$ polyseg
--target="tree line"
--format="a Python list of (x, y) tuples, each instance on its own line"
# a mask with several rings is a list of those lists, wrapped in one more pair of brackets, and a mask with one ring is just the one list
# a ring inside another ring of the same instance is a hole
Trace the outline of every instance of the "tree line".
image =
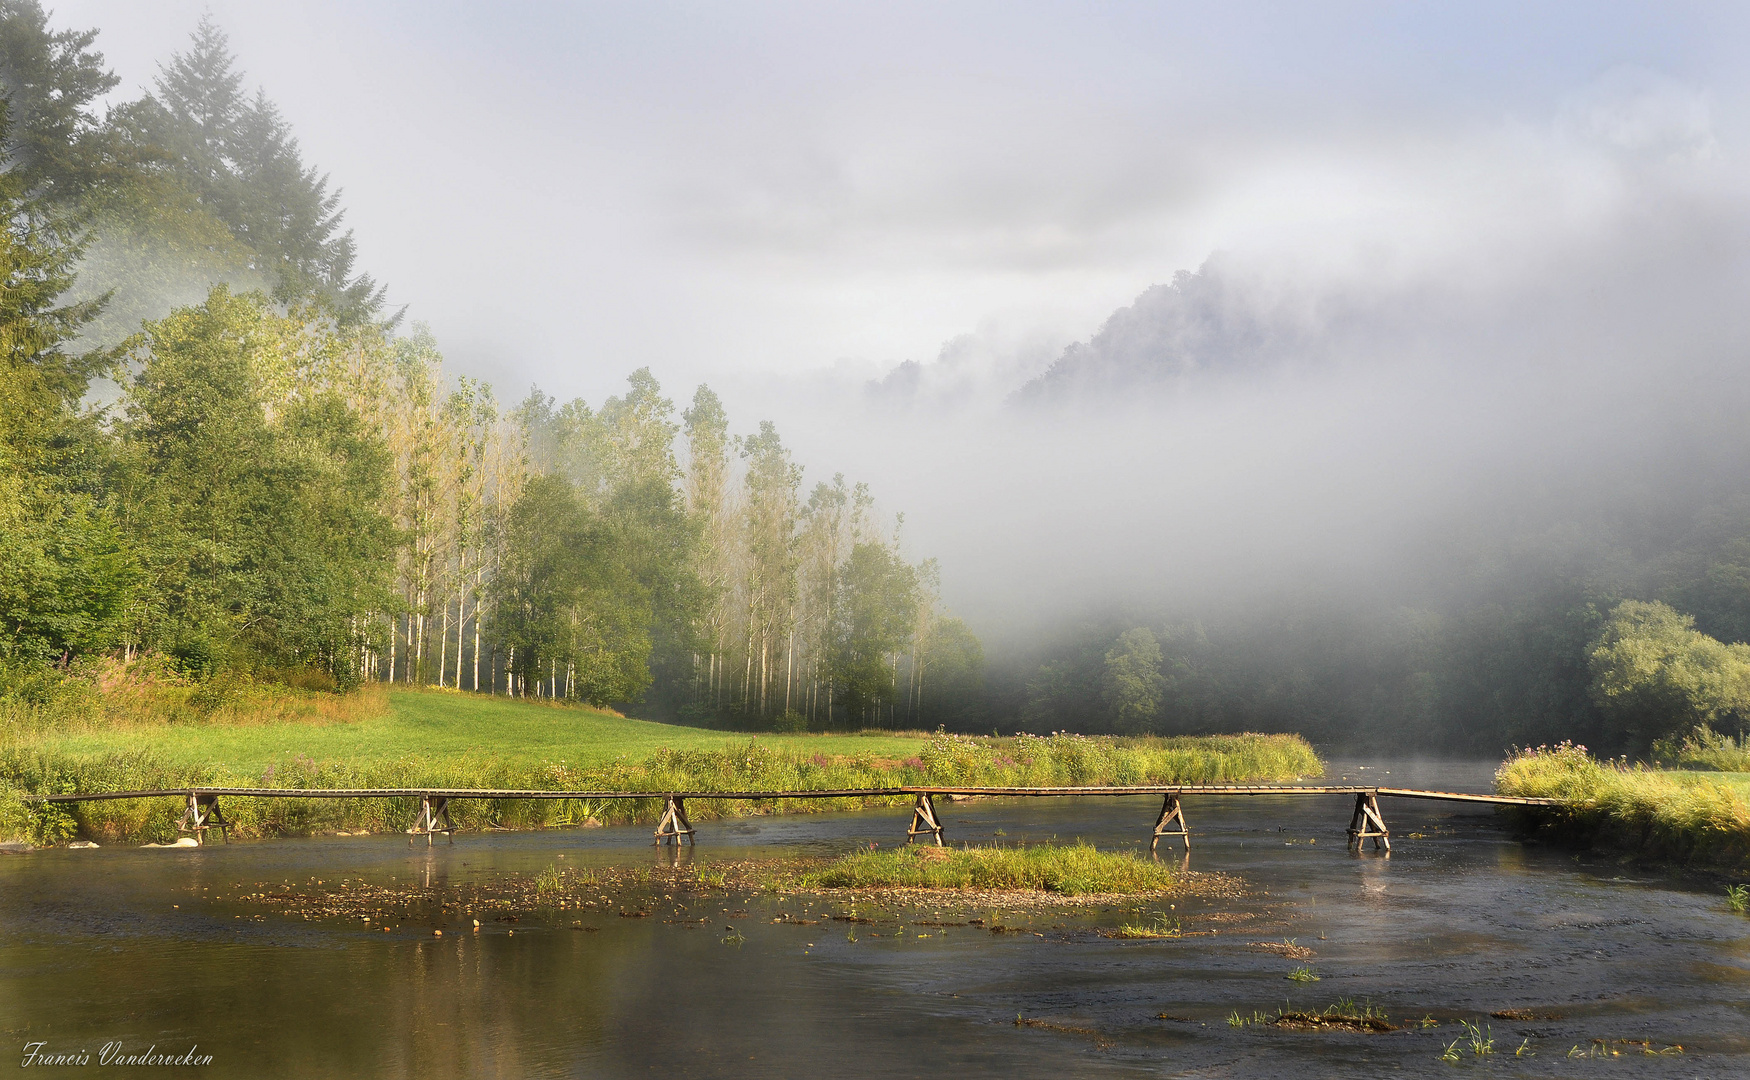
[[(1576, 741), (1606, 752), (1643, 755), (1661, 745), (1750, 735), (1750, 644), (1729, 609), (1750, 610), (1741, 586), (1745, 545), (1734, 540), (1703, 572), (1664, 589), (1624, 589), (1626, 583), (1558, 578), (1507, 603), (1476, 596), (1460, 608), (1275, 607), (1268, 618), (1169, 618), (1134, 626), (1116, 612), (1066, 628), (1031, 656), (1004, 658), (991, 677), (992, 708), (1036, 732), (1069, 727), (1135, 734), (1294, 729), (1326, 745), (1494, 756), (1520, 746)], [(1688, 599), (1701, 617), (1672, 605)]]
[[(18, 686), (35, 670), (72, 670), (88, 657), (150, 658), (196, 680), (230, 672), (340, 688), (368, 680), (623, 705), (704, 722), (797, 728), (943, 722), (975, 709), (983, 657), (976, 637), (939, 607), (936, 565), (903, 558), (897, 528), (879, 528), (872, 494), (838, 476), (803, 493), (802, 472), (771, 422), (735, 436), (721, 400), (703, 385), (680, 414), (648, 370), (634, 371), (622, 396), (560, 404), (538, 391), (506, 408), (485, 382), (449, 376), (430, 332), (383, 315), (383, 288), (355, 269), (337, 192), (310, 166), (265, 94), (247, 95), (222, 33), (204, 18), (188, 49), (164, 65), (154, 93), (96, 117), (92, 102), (116, 85), (87, 32), (53, 32), (39, 3), (0, 0), (0, 76), (7, 106), (3, 121), (6, 288), (0, 298), (0, 484), (0, 665)], [(193, 302), (175, 302), (195, 280), (204, 286)]]

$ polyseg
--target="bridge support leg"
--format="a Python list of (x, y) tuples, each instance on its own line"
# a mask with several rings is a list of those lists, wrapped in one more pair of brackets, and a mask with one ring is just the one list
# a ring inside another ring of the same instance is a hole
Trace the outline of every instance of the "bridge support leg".
[(185, 812), (177, 827), (180, 832), (192, 832), (197, 843), (204, 844), (204, 832), (209, 829), (219, 829), (228, 844), (230, 824), (224, 819), (217, 802), (217, 796), (212, 794), (199, 794), (191, 792), (187, 796)]
[(684, 807), (684, 800), (677, 795), (669, 794), (666, 799), (665, 809), (654, 834), (654, 844), (672, 843), (678, 846), (681, 837), (685, 836), (689, 844), (695, 844), (695, 831), (687, 817)]
[(1390, 852), (1390, 833), (1379, 810), (1376, 793), (1365, 792), (1357, 794), (1355, 807), (1348, 830), (1350, 846), (1359, 851), (1365, 840), (1372, 838), (1376, 851), (1383, 845), (1385, 851)]
[(938, 818), (930, 795), (926, 793), (918, 793), (914, 805), (914, 811), (908, 831), (908, 845), (916, 836), (928, 833), (932, 835), (937, 846), (943, 846), (943, 827)]
[(422, 801), (420, 815), (413, 827), (408, 830), (411, 845), (414, 837), (421, 834), (425, 835), (430, 846), (433, 833), (442, 832), (453, 842), (453, 834), (455, 827), (447, 811), (447, 797), (427, 794), (422, 796)]
[(1163, 837), (1177, 837), (1183, 841), (1188, 855), (1191, 848), (1188, 829), (1182, 810), (1180, 798), (1177, 793), (1169, 793), (1165, 795), (1161, 811), (1154, 828), (1150, 846), (1151, 854), (1156, 852), (1159, 843)]

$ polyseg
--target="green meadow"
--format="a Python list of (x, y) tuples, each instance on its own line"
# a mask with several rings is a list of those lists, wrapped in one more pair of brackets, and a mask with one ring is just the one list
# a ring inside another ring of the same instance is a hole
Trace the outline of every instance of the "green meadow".
[[(77, 838), (129, 842), (170, 840), (182, 807), (172, 798), (47, 805), (25, 803), (21, 795), (230, 786), (293, 788), (450, 788), (649, 792), (651, 796), (601, 800), (469, 800), (452, 803), (451, 813), (464, 828), (533, 828), (591, 823), (655, 822), (662, 792), (696, 790), (817, 790), (918, 785), (1024, 786), (1273, 781), (1321, 775), (1324, 768), (1306, 741), (1291, 735), (1092, 737), (1073, 735), (991, 737), (915, 732), (743, 734), (648, 722), (583, 707), (438, 691), (368, 689), (347, 697), (245, 688), (217, 705), (192, 705), (177, 687), (123, 700), (118, 691), (80, 712), (60, 715), (55, 722), (9, 722), (0, 746), (0, 835), (51, 844)], [(241, 836), (400, 831), (412, 820), (410, 799), (238, 799), (229, 800), (224, 811)], [(688, 802), (694, 821), (746, 814), (811, 812), (902, 804), (891, 796)]]
[[(623, 758), (643, 759), (664, 748), (677, 751), (718, 750), (750, 741), (747, 734), (635, 720), (587, 707), (435, 690), (390, 690), (383, 705), (362, 718), (344, 722), (282, 719), (264, 722), (183, 723), (95, 728), (32, 740), (44, 752), (88, 759), (146, 750), (165, 760), (260, 777), (271, 768), (277, 773), (303, 759), (364, 765), (415, 758), (462, 760), (488, 758), (507, 766), (537, 766), (559, 762), (586, 768)], [(872, 732), (864, 734), (761, 734), (759, 741), (792, 753), (914, 757), (927, 741), (923, 733)]]

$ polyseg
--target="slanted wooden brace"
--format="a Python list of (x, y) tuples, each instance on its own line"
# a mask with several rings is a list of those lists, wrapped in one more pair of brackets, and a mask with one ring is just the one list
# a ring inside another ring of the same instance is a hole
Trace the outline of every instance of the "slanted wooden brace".
[(681, 837), (685, 836), (689, 844), (696, 844), (695, 831), (685, 813), (684, 800), (675, 794), (669, 794), (666, 798), (665, 810), (654, 834), (654, 845), (672, 843), (678, 846)]
[(1349, 844), (1358, 851), (1366, 839), (1373, 839), (1376, 851), (1383, 845), (1388, 854), (1391, 848), (1389, 831), (1381, 815), (1377, 801), (1377, 793), (1371, 792), (1357, 793), (1355, 808), (1348, 830)]
[(455, 827), (447, 811), (447, 796), (424, 794), (422, 798), (420, 815), (413, 827), (408, 830), (411, 845), (414, 836), (424, 834), (430, 847), (432, 834), (443, 831), (452, 843)]
[(913, 816), (908, 831), (908, 845), (916, 836), (926, 833), (931, 833), (937, 846), (943, 846), (943, 827), (938, 818), (931, 797), (928, 793), (919, 793), (916, 797)]
[(204, 843), (204, 833), (208, 828), (219, 829), (228, 844), (230, 824), (224, 819), (218, 805), (216, 795), (190, 792), (187, 796), (185, 813), (178, 823), (178, 831), (192, 832), (197, 843)]
[[(1175, 792), (1165, 794), (1162, 808), (1154, 828), (1150, 847), (1151, 853), (1155, 852), (1162, 837), (1176, 837), (1183, 840), (1187, 854), (1191, 848), (1188, 829), (1183, 813), (1179, 795)], [(1172, 827), (1176, 821), (1177, 828)]]

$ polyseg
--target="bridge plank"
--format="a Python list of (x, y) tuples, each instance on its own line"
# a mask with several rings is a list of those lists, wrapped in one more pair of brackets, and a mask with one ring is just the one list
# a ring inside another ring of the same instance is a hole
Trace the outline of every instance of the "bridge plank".
[(1376, 796), (1480, 804), (1538, 806), (1562, 805), (1564, 800), (1356, 785), (1172, 785), (1041, 787), (914, 786), (864, 789), (697, 791), (560, 791), (533, 789), (446, 789), (442, 788), (306, 789), (207, 787), (22, 796), (26, 802), (75, 802), (162, 797), (215, 796), (277, 798), (399, 798), (584, 800), (662, 799), (672, 795), (684, 799), (750, 800), (895, 797), (925, 795), (1021, 797), (1212, 795), (1267, 795), (1290, 796), (1372, 794)]

